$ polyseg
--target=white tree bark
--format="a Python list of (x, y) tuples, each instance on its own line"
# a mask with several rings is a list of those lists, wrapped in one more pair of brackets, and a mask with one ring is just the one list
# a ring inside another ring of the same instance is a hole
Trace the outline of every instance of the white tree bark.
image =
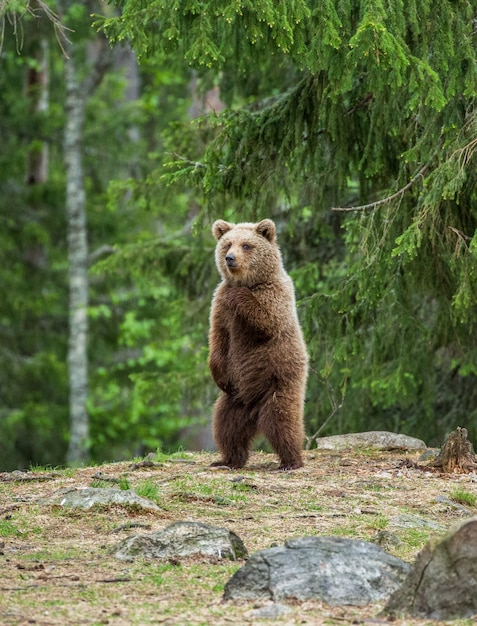
[(82, 142), (85, 100), (80, 91), (73, 55), (65, 60), (66, 112), (66, 124), (64, 138), (64, 153), (66, 172), (66, 204), (69, 275), (69, 327), (68, 360), (70, 421), (70, 437), (67, 458), (68, 464), (76, 465), (87, 460), (89, 448), (89, 418), (87, 410), (88, 384), (88, 359), (87, 350), (88, 328), (88, 295), (89, 291), (87, 267), (88, 255), (86, 204), (83, 175), (82, 156)]
[(88, 97), (93, 93), (112, 64), (112, 53), (106, 41), (99, 41), (94, 63), (88, 76), (80, 84), (74, 60), (73, 47), (69, 42), (65, 47), (68, 55), (65, 59), (66, 121), (64, 140), (64, 153), (66, 173), (66, 201), (69, 278), (69, 327), (68, 360), (70, 423), (70, 434), (67, 461), (69, 465), (77, 465), (87, 461), (89, 456), (89, 417), (87, 408), (88, 390), (88, 307), (89, 297), (87, 220), (82, 158), (82, 147), (85, 107)]

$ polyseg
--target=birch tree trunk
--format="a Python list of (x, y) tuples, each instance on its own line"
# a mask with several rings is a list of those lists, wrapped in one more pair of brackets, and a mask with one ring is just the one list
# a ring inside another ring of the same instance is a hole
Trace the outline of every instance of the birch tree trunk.
[(70, 437), (67, 458), (68, 464), (76, 465), (87, 460), (89, 447), (89, 418), (87, 410), (88, 384), (88, 359), (87, 350), (88, 328), (88, 317), (87, 313), (89, 288), (87, 271), (88, 255), (86, 208), (82, 161), (82, 142), (85, 101), (81, 94), (73, 54), (65, 60), (66, 122), (64, 140), (64, 153), (66, 172), (66, 200), (69, 282), (69, 328), (68, 361), (70, 423)]
[(70, 425), (70, 435), (66, 461), (71, 465), (77, 465), (87, 461), (89, 456), (89, 417), (87, 408), (88, 390), (88, 304), (89, 300), (87, 219), (82, 157), (82, 143), (86, 101), (96, 89), (113, 62), (113, 54), (105, 39), (95, 40), (91, 48), (94, 60), (88, 75), (80, 84), (74, 58), (73, 47), (69, 41), (65, 45), (67, 55), (65, 59), (66, 121), (64, 140), (64, 153), (66, 172), (66, 201), (69, 278), (69, 326), (68, 359)]

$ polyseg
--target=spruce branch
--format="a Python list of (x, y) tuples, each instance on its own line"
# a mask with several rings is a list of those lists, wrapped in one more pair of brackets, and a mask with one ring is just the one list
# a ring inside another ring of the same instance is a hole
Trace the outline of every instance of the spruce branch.
[(58, 44), (65, 55), (66, 55), (64, 43), (67, 39), (66, 34), (67, 31), (72, 32), (70, 28), (66, 27), (61, 21), (57, 14), (51, 9), (46, 1), (42, 0), (23, 0), (22, 2), (16, 3), (11, 0), (0, 0), (0, 53), (2, 51), (5, 35), (6, 20), (12, 26), (13, 34), (16, 40), (17, 52), (19, 55), (23, 47), (24, 39), (22, 20), (26, 14), (38, 19), (44, 14), (53, 26)]
[(407, 191), (421, 178), (425, 175), (429, 168), (428, 164), (423, 166), (407, 184), (393, 194), (382, 199), (371, 203), (354, 207), (331, 207), (333, 211), (345, 212), (358, 211), (378, 208), (384, 204), (391, 202), (400, 197)]
[(470, 242), (473, 238), (471, 236), (467, 235), (460, 230), (452, 226), (448, 226), (448, 229), (452, 231), (455, 235), (456, 234), (459, 239), (464, 243), (468, 241)]
[(190, 165), (194, 166), (194, 168), (205, 168), (208, 166), (207, 165), (201, 162), (195, 161), (193, 161), (175, 152), (169, 152), (167, 153), (166, 153), (187, 164)]
[(468, 143), (468, 144), (456, 151), (451, 155), (451, 158), (457, 157), (460, 166), (462, 169), (466, 166), (473, 156), (474, 153), (477, 149), (477, 138), (475, 138)]

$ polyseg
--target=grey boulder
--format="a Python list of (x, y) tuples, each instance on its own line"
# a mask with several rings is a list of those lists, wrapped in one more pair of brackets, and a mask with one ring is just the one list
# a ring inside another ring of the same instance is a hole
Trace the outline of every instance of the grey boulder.
[(224, 599), (270, 599), (274, 601), (286, 598), (294, 598), (298, 600), (315, 599), (324, 601), (331, 605), (355, 605), (362, 606), (386, 599), (401, 585), (411, 566), (397, 558), (390, 555), (374, 544), (340, 537), (303, 537), (289, 540), (282, 546), (263, 550), (252, 555), (249, 560), (226, 584), (224, 592)]
[(369, 432), (353, 433), (316, 438), (316, 449), (335, 450), (353, 449), (364, 448), (373, 448), (383, 450), (422, 450), (426, 449), (426, 445), (422, 440), (403, 434), (398, 434), (386, 431), (367, 431)]
[(470, 617), (477, 614), (477, 518), (473, 517), (453, 526), (442, 539), (428, 543), (419, 554), (413, 567), (401, 587), (390, 598), (384, 610), (387, 615), (409, 615), (413, 617), (440, 620), (447, 620)]

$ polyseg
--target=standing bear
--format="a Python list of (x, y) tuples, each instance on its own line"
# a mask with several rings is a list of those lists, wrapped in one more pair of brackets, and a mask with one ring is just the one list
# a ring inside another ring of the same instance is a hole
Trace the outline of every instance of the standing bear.
[(308, 364), (306, 348), (297, 316), (293, 283), (283, 267), (281, 255), (276, 239), (276, 229), (273, 220), (265, 219), (257, 223), (232, 224), (222, 220), (215, 221), (212, 231), (217, 240), (216, 263), (222, 279), (213, 296), (210, 321), (209, 346), (209, 365), (213, 378), (222, 392), (214, 407), (214, 439), (223, 458), (211, 465), (241, 468), (246, 464), (251, 443), (255, 435), (262, 433), (268, 440), (280, 458), (279, 470), (292, 470), (303, 466), (302, 451), (304, 434), (303, 413)]

